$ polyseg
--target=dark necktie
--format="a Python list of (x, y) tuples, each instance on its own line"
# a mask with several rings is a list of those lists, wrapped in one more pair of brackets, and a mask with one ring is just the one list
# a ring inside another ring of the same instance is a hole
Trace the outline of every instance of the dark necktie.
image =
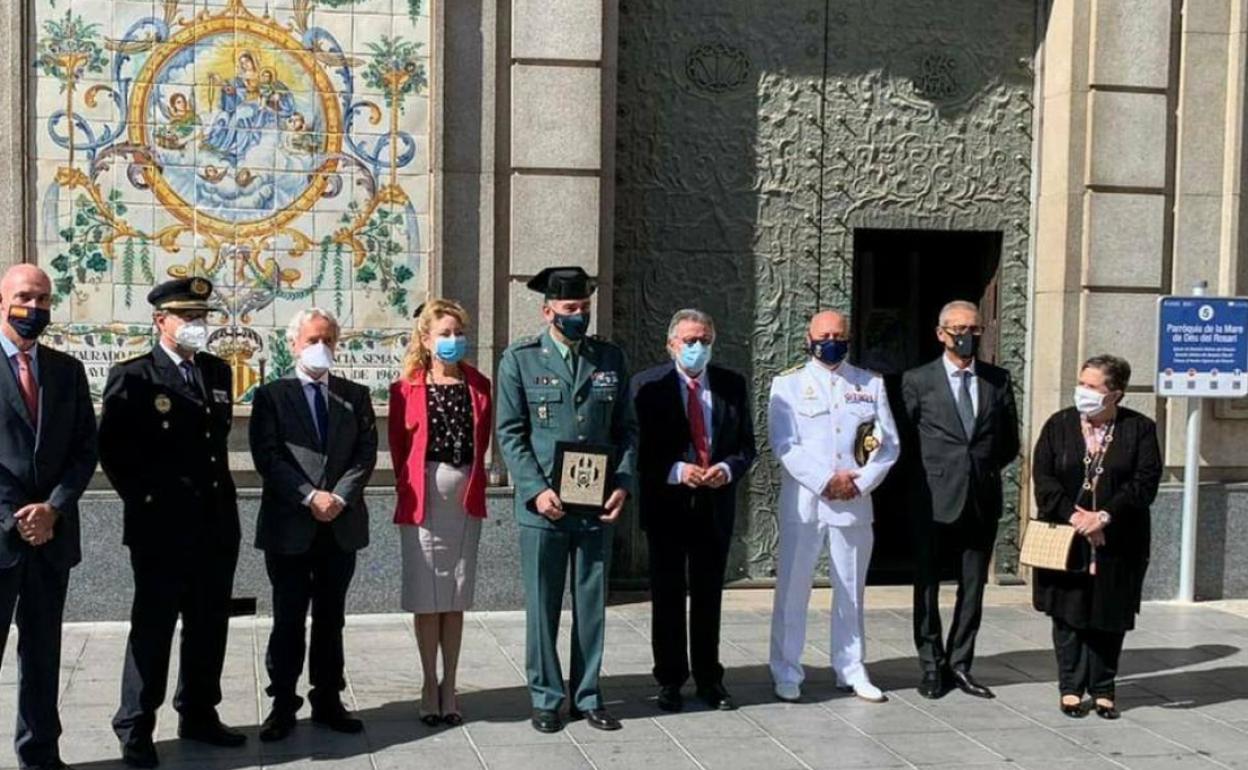
[(196, 376), (195, 365), (191, 360), (184, 360), (179, 364), (179, 368), (186, 383), (191, 390), (196, 393), (200, 392)]
[(973, 435), (975, 420), (974, 408), (972, 400), (972, 393), (970, 387), (970, 381), (973, 374), (970, 370), (962, 370), (959, 374), (961, 381), (961, 388), (957, 406), (960, 419), (966, 436), (969, 440)]
[(690, 379), (688, 385), (687, 413), (690, 426), (691, 438), (698, 465), (704, 469), (710, 466), (710, 457), (709, 444), (701, 401), (699, 397), (700, 386), (698, 380)]
[(19, 384), (22, 397), (28, 410), (32, 425), (37, 428), (39, 415), (38, 402), (38, 390), (30, 364), (30, 358), (28, 352), (19, 350), (16, 356), (18, 364)]
[(327, 446), (328, 412), (327, 404), (322, 385), (314, 382), (309, 384), (313, 391), (313, 402), (315, 419), (321, 451), (324, 452)]

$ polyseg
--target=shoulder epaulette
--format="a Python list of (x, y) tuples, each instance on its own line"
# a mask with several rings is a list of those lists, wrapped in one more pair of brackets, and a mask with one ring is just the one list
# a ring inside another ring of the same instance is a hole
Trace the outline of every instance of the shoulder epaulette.
[(796, 373), (805, 367), (806, 362), (803, 360), (781, 371), (778, 376), (785, 376)]

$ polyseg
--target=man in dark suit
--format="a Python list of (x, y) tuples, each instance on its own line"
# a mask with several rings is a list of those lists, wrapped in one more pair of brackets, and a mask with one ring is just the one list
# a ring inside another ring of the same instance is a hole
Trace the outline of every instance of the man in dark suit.
[[(919, 693), (927, 698), (939, 698), (953, 685), (976, 697), (993, 698), (993, 692), (970, 675), (982, 612), (982, 600), (1003, 507), (1001, 473), (1016, 457), (1020, 449), (1017, 414), (1010, 375), (1003, 369), (975, 359), (982, 329), (977, 307), (971, 302), (953, 301), (942, 308), (936, 333), (944, 348), (942, 357), (904, 373), (902, 387), (909, 432), (917, 436), (923, 474), (916, 486), (915, 514), (916, 576), (914, 599), (914, 636), (923, 672)], [(941, 565), (951, 560), (955, 563), (958, 582), (957, 599), (947, 642), (943, 638), (938, 600)]]
[[(690, 675), (690, 660), (698, 696), (711, 708), (730, 711), (736, 707), (722, 683), (724, 670), (719, 660), (721, 598), (735, 515), (737, 486), (757, 456), (746, 380), (739, 374), (708, 363), (716, 334), (712, 317), (696, 309), (677, 311), (669, 326), (667, 347), (674, 361), (639, 373), (633, 380), (634, 402), (639, 421), (640, 521), (648, 536), (654, 675), (660, 687), (657, 705), (665, 711), (679, 711), (683, 706), (681, 688)], [(686, 591), (691, 601), (687, 634), (685, 611)]]
[(221, 724), (216, 709), (221, 699), (220, 679), (225, 655), (231, 595), (240, 537), (235, 488), (229, 471), (227, 439), (232, 419), (232, 370), (227, 362), (203, 351), (208, 337), (207, 319), (213, 287), (207, 279), (196, 277), (166, 281), (147, 294), (160, 339), (150, 352), (112, 367), (106, 384), (100, 426), (100, 463), (124, 503), (123, 543), (129, 547), (135, 587), (121, 689), (121, 703), (112, 723), (128, 766), (154, 768), (159, 762), (152, 738), (157, 712), (165, 697), (173, 634), (179, 614), (182, 618), (179, 680), (173, 703), (180, 716), (178, 736), (218, 746), (240, 746), (246, 736)]
[(345, 688), (343, 640), (346, 594), (355, 569), (356, 551), (369, 544), (369, 531), (364, 489), (376, 463), (378, 439), (370, 393), (364, 386), (330, 374), (340, 326), (330, 312), (315, 308), (298, 313), (288, 327), (287, 338), (298, 361), (295, 375), (263, 385), (255, 395), (249, 433), (252, 454), (263, 483), (255, 546), (264, 551), (266, 568), (273, 587), (273, 626), (265, 659), (273, 707), (260, 732), (261, 741), (279, 741), (290, 734), (303, 701), (295, 692), (305, 657), (305, 620), (311, 603), (312, 621), (309, 669), (312, 721), (335, 731), (358, 734), (364, 725), (345, 710), (339, 693)]
[(96, 461), (96, 424), (84, 366), (71, 357), (36, 343), (50, 319), (52, 289), (48, 275), (33, 265), (21, 264), (8, 268), (0, 282), (0, 343), (6, 363), (0, 372), (0, 658), (15, 614), (18, 628), (19, 681), (15, 747), (22, 768), (67, 768), (59, 758), (58, 740), (62, 729), (57, 710), (63, 610), (70, 569), (81, 561), (78, 502), (93, 473)]

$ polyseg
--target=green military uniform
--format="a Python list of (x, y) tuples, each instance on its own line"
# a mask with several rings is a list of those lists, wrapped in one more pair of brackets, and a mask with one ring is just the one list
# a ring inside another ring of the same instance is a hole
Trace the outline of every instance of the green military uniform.
[(526, 594), (527, 634), (526, 663), (533, 708), (557, 711), (564, 701), (565, 691), (556, 642), (566, 576), (571, 565), (573, 616), (570, 685), (574, 708), (584, 712), (603, 708), (598, 683), (602, 657), (607, 575), (614, 526), (603, 524), (597, 516), (571, 513), (554, 522), (536, 512), (535, 497), (553, 486), (551, 481), (557, 441), (609, 444), (616, 448), (615, 487), (632, 490), (638, 430), (632, 403), (626, 391), (629, 380), (622, 351), (615, 344), (589, 336), (570, 347), (555, 339), (549, 329), (538, 336), (517, 341), (505, 350), (498, 369), (497, 430), (499, 447), (515, 486), (515, 510), (520, 529), (522, 571)]

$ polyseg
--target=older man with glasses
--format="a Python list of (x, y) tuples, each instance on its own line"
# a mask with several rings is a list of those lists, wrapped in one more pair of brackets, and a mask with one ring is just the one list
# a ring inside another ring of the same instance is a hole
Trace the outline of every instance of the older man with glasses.
[[(916, 576), (914, 596), (914, 636), (923, 672), (918, 694), (928, 698), (941, 698), (953, 685), (972, 696), (992, 699), (992, 690), (975, 680), (970, 673), (982, 611), (982, 601), (1003, 504), (1001, 473), (1019, 453), (1018, 419), (1009, 372), (977, 359), (982, 330), (978, 306), (966, 301), (952, 301), (941, 309), (936, 335), (945, 350), (939, 358), (904, 373), (902, 384), (907, 426), (917, 434), (922, 471), (914, 489)], [(938, 599), (941, 566), (952, 560), (958, 580), (957, 599), (947, 642), (943, 637)]]

